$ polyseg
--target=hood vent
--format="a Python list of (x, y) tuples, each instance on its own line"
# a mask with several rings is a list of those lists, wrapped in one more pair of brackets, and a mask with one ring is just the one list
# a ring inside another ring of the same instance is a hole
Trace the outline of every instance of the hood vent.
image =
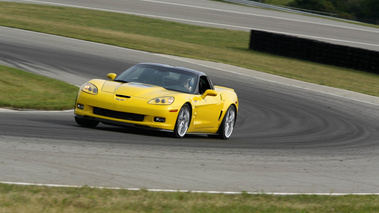
[(127, 98), (131, 98), (131, 96), (122, 95), (118, 94), (116, 94), (116, 97)]

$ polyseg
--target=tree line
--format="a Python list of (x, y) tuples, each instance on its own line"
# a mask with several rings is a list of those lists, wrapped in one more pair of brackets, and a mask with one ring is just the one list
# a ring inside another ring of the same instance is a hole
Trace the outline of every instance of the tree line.
[(334, 16), (341, 18), (360, 21), (363, 22), (375, 24), (379, 24), (379, 0), (295, 0), (287, 4), (287, 6), (292, 7), (315, 11), (319, 11), (334, 14)]

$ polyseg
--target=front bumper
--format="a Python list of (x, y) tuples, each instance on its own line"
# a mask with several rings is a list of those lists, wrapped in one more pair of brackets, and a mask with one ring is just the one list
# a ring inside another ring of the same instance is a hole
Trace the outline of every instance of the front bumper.
[(133, 125), (135, 126), (146, 127), (164, 130), (174, 130), (177, 116), (180, 109), (180, 107), (176, 107), (174, 104), (170, 105), (154, 105), (146, 103), (150, 100), (132, 97), (130, 99), (118, 100), (114, 95), (109, 93), (94, 95), (88, 94), (83, 92), (79, 92), (76, 103), (74, 113), (76, 117), (84, 118), (98, 121), (107, 124), (127, 126)]

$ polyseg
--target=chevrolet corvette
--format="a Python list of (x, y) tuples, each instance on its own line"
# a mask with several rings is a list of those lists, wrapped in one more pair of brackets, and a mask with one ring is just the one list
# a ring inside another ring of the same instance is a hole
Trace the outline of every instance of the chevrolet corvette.
[(93, 79), (82, 85), (77, 96), (74, 114), (76, 123), (85, 127), (95, 128), (99, 123), (126, 126), (130, 125), (172, 132), (173, 136), (180, 138), (184, 137), (187, 133), (204, 134), (223, 139), (227, 139), (231, 137), (237, 118), (239, 104), (237, 95), (233, 89), (220, 86), (215, 86), (205, 73), (191, 69), (153, 63), (141, 63), (133, 66), (119, 75), (110, 72), (107, 76), (110, 80)]

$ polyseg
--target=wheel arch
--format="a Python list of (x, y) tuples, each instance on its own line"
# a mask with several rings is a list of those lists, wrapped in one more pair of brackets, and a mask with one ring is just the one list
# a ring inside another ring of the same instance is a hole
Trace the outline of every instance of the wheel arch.
[(237, 103), (230, 101), (228, 101), (224, 103), (224, 106), (222, 110), (222, 114), (220, 118), (219, 119), (219, 123), (220, 121), (219, 125), (221, 125), (222, 122), (226, 114), (226, 113), (230, 106), (233, 106), (235, 110), (235, 116), (236, 118), (234, 124), (235, 125), (237, 119), (238, 113), (238, 104), (235, 104)]
[(188, 101), (186, 102), (181, 106), (183, 106), (187, 104), (188, 105), (190, 110), (190, 113), (191, 117), (190, 115), (189, 128), (191, 126), (193, 114), (194, 108), (192, 104)]

